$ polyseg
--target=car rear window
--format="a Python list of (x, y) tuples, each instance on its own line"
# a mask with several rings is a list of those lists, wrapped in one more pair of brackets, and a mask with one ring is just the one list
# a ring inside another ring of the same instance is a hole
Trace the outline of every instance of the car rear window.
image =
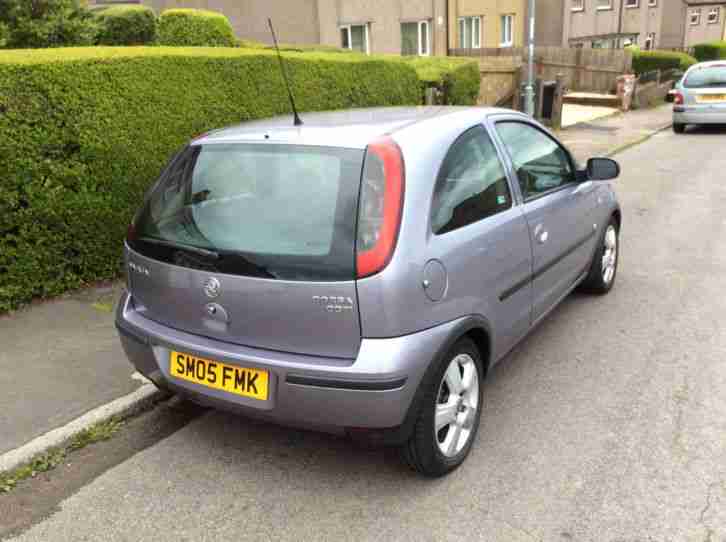
[(189, 146), (170, 164), (146, 200), (134, 223), (134, 235), (128, 240), (132, 248), (146, 256), (178, 265), (232, 274), (291, 280), (349, 280), (355, 277), (355, 219), (364, 151), (352, 149), (268, 144), (210, 144)]
[(721, 64), (717, 65), (699, 68), (695, 68), (689, 72), (683, 85), (687, 88), (717, 88), (722, 87), (726, 88), (726, 64)]

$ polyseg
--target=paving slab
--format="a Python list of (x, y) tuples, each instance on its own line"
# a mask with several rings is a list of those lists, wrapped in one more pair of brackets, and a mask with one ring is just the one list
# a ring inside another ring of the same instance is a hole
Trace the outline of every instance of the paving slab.
[(133, 371), (122, 350), (113, 323), (113, 306), (122, 287), (119, 283), (103, 287), (92, 288), (51, 301), (34, 304), (25, 309), (0, 318), (0, 454), (12, 450), (49, 431), (63, 425), (97, 407), (132, 392), (141, 385), (140, 381), (131, 378)]
[(663, 129), (669, 127), (672, 121), (672, 106), (667, 104), (652, 108), (632, 111), (627, 113), (613, 115), (603, 118), (579, 123), (561, 130), (558, 134), (560, 138), (574, 154), (576, 159), (583, 163), (589, 158), (595, 156), (605, 156), (610, 154), (614, 151), (642, 141)]

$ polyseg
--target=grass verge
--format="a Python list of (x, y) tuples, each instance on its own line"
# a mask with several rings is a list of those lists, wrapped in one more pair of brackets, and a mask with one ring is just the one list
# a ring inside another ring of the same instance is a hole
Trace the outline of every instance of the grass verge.
[(110, 439), (123, 426), (123, 421), (117, 417), (112, 417), (81, 431), (72, 437), (68, 443), (64, 446), (53, 448), (36, 457), (28, 463), (7, 472), (0, 472), (0, 495), (11, 492), (22, 480), (35, 477), (40, 473), (52, 470), (59, 465), (73, 452), (94, 443)]

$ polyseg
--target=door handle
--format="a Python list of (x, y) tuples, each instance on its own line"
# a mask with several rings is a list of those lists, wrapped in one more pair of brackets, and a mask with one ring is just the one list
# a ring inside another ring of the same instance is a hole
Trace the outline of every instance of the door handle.
[(549, 236), (548, 231), (547, 232), (542, 224), (540, 224), (535, 227), (534, 232), (534, 236), (539, 244), (543, 244), (547, 242)]

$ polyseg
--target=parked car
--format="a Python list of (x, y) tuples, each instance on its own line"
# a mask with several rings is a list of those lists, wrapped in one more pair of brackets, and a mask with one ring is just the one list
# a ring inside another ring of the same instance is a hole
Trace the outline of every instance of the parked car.
[(125, 351), (136, 368), (158, 385), (201, 403), (293, 426), (310, 427), (399, 446), (405, 459), (423, 475), (440, 476), (460, 465), (468, 455), (479, 425), (484, 379), (488, 371), (577, 286), (603, 295), (612, 288), (617, 273), (621, 211), (609, 180), (620, 174), (617, 162), (595, 157), (581, 170), (567, 149), (547, 130), (524, 114), (499, 109), (433, 107), (359, 110), (308, 114), (302, 127), (293, 127), (287, 118), (258, 121), (216, 131), (191, 141), (171, 162), (145, 198), (124, 242), (128, 281), (115, 318)]
[(688, 124), (726, 124), (726, 61), (711, 61), (697, 64), (688, 69), (682, 80), (678, 85), (674, 96), (673, 121), (673, 131), (682, 134)]

